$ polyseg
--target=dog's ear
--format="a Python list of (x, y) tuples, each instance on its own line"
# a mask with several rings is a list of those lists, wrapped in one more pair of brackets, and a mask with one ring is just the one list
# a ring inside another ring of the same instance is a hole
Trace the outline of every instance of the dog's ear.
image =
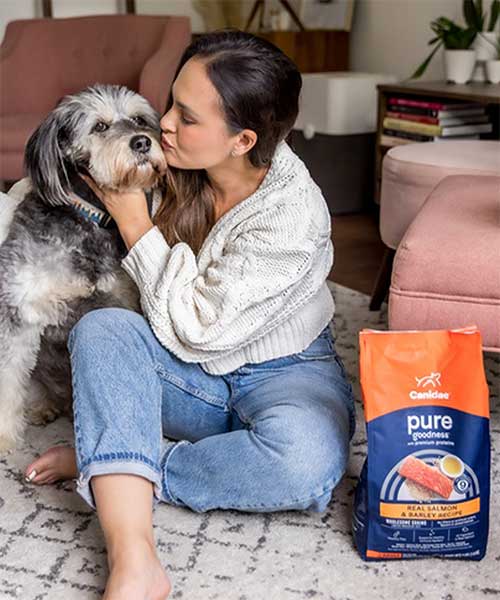
[(60, 104), (55, 110), (51, 112), (32, 135), (28, 141), (25, 152), (25, 166), (28, 174), (31, 179), (33, 187), (46, 202), (51, 205), (68, 204), (68, 193), (70, 189), (70, 183), (64, 160), (64, 148), (68, 143), (68, 133), (65, 127), (65, 111)]

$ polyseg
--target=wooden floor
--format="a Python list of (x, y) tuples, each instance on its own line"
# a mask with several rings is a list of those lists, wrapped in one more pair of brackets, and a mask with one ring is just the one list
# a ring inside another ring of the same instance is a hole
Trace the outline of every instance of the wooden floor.
[(373, 214), (360, 213), (349, 215), (333, 215), (332, 220), (332, 238), (334, 246), (334, 264), (328, 278), (337, 283), (371, 296), (385, 247), (380, 237), (377, 217)]

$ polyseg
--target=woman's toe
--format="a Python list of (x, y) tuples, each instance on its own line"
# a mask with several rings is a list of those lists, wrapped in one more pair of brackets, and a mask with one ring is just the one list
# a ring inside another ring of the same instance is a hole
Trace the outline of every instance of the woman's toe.
[(43, 462), (35, 461), (25, 469), (25, 479), (28, 481), (32, 481), (43, 472), (46, 467), (44, 467)]
[(44, 476), (39, 476), (33, 479), (30, 483), (34, 484), (35, 485), (42, 485), (46, 483), (46, 475), (42, 475)]
[(39, 457), (30, 464), (25, 470), (25, 476), (28, 480), (33, 481), (34, 479), (38, 479), (41, 474), (48, 469), (49, 469), (54, 461), (54, 449), (50, 448)]
[(34, 469), (27, 469), (25, 473), (25, 481), (27, 482), (31, 482), (37, 475), (38, 474), (36, 470)]
[(50, 448), (28, 466), (25, 470), (25, 475), (26, 481), (38, 484), (52, 483), (61, 479), (68, 479), (77, 476), (77, 468), (74, 448), (63, 446), (56, 446)]

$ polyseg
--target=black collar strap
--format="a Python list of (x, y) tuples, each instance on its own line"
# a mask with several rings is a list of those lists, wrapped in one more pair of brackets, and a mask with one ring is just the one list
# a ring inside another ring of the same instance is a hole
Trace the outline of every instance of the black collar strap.
[(111, 216), (107, 211), (103, 210), (84, 200), (78, 196), (72, 195), (70, 199), (72, 206), (86, 219), (101, 227), (108, 227), (113, 220)]
[(93, 190), (79, 174), (71, 180), (72, 193), (70, 197), (71, 202), (84, 217), (98, 225), (106, 228), (112, 221), (112, 219), (103, 203)]

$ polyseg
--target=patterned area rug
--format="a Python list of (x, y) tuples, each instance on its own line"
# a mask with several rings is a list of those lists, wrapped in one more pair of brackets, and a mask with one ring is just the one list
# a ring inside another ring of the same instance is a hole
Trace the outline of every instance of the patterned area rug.
[[(366, 441), (358, 378), (358, 331), (363, 328), (387, 329), (387, 304), (378, 312), (369, 312), (369, 297), (338, 285), (331, 284), (337, 307), (333, 328), (337, 347), (350, 377), (357, 401), (357, 431), (353, 441), (349, 468), (327, 511), (323, 514), (292, 511), (266, 514), (213, 511), (203, 514), (167, 505), (159, 505), (154, 514), (155, 535), (160, 556), (173, 584), (172, 598), (187, 600), (298, 600), (302, 599), (351, 600), (402, 598), (406, 600), (467, 600), (486, 597), (499, 597), (500, 535), (498, 526), (500, 483), (499, 462), (500, 420), (498, 406), (500, 375), (500, 355), (485, 354), (485, 365), (491, 393), (492, 472), (492, 495), (489, 546), (486, 558), (479, 563), (436, 559), (412, 561), (365, 563), (360, 559), (352, 543), (350, 523), (354, 487), (365, 455)], [(0, 460), (0, 599), (45, 600), (93, 600), (101, 598), (108, 573), (102, 534), (95, 514), (73, 490), (73, 482), (52, 486), (39, 487), (24, 483), (23, 470), (33, 457), (51, 445), (72, 442), (72, 427), (67, 419), (61, 418), (46, 427), (30, 427), (25, 448)]]

